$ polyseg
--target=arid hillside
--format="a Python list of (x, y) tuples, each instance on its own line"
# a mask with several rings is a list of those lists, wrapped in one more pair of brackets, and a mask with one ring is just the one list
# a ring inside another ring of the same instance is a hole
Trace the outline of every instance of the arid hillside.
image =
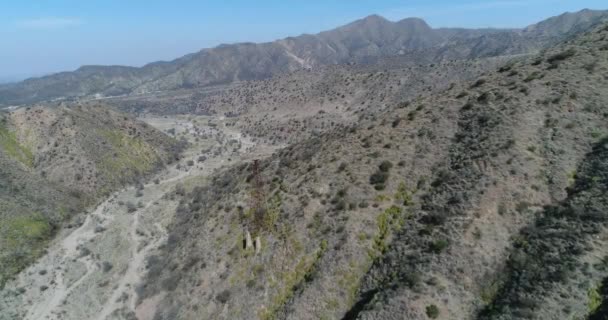
[(0, 229), (0, 285), (43, 252), (44, 246), (57, 230), (65, 226), (72, 227), (71, 217), (126, 184), (134, 184), (166, 164), (174, 161), (182, 147), (180, 143), (157, 130), (127, 115), (113, 111), (100, 105), (47, 108), (42, 107), (21, 109), (0, 115), (0, 215), (2, 222)]
[[(0, 320), (20, 320), (333, 319), (471, 319), (568, 319), (595, 320), (608, 318), (608, 26), (606, 11), (585, 10), (554, 17), (523, 29), (504, 30), (434, 29), (415, 17), (395, 22), (374, 15), (330, 31), (260, 44), (223, 45), (167, 62), (154, 63), (141, 68), (93, 66), (0, 87), (0, 159)], [(36, 106), (11, 106), (45, 100)]]
[(248, 163), (187, 185), (186, 193), (174, 195), (180, 201), (165, 244), (146, 260), (147, 279), (139, 286), (135, 314), (141, 319), (598, 319), (606, 309), (605, 264), (607, 254), (606, 171), (608, 79), (608, 25), (603, 25), (533, 56), (516, 59), (474, 79), (450, 86), (441, 92), (388, 104), (384, 112), (282, 149), (258, 164)]
[(225, 87), (218, 87), (207, 90), (183, 90), (175, 92), (109, 99), (104, 101), (116, 108), (130, 113), (171, 115), (176, 114), (193, 114), (225, 117), (244, 133), (260, 141), (277, 145), (299, 141), (325, 131), (344, 127), (385, 112), (391, 106), (399, 103), (410, 97), (424, 96), (440, 92), (457, 83), (477, 78), (486, 71), (495, 69), (507, 61), (520, 58), (519, 55), (473, 60), (453, 60), (438, 64), (414, 65), (406, 61), (394, 59), (380, 61), (374, 65), (346, 65), (326, 67), (315, 70), (304, 70), (277, 76), (267, 80), (248, 81)]

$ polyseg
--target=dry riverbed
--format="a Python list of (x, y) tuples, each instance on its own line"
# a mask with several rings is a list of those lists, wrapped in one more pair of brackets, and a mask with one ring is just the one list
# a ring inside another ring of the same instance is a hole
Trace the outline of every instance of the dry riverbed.
[[(189, 179), (199, 179), (238, 163), (270, 155), (276, 148), (256, 144), (242, 135), (224, 119), (199, 116), (155, 117), (147, 116), (140, 119), (178, 139), (187, 139), (191, 145), (180, 162), (162, 171), (141, 187), (132, 186), (116, 192), (89, 212), (77, 217), (72, 227), (62, 230), (48, 248), (48, 253), (21, 273), (0, 292), (0, 320), (87, 319), (135, 319), (136, 313), (137, 288), (146, 271), (146, 259), (152, 251), (165, 243), (167, 226), (171, 221), (178, 202), (172, 195), (178, 185), (187, 183)], [(146, 311), (139, 307), (138, 314)]]

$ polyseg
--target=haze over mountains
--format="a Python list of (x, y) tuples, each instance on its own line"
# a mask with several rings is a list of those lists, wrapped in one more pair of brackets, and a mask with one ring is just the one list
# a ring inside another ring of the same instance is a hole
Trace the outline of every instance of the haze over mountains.
[(112, 96), (208, 86), (247, 80), (264, 79), (274, 75), (304, 68), (315, 68), (323, 65), (370, 62), (383, 57), (404, 56), (412, 63), (431, 63), (449, 59), (471, 59), (491, 56), (530, 53), (575, 34), (605, 19), (608, 15), (606, 11), (584, 10), (576, 13), (566, 13), (523, 29), (508, 30), (492, 29), (475, 30), (455, 28), (433, 29), (420, 19), (409, 18), (396, 22), (391, 22), (377, 15), (373, 15), (339, 28), (314, 35), (303, 35), (260, 44), (248, 43), (221, 45), (212, 49), (204, 49), (169, 62), (155, 62), (140, 68), (119, 66), (84, 66), (73, 72), (67, 72), (26, 80), (20, 83), (0, 86), (0, 105), (17, 105), (57, 99), (93, 96)]

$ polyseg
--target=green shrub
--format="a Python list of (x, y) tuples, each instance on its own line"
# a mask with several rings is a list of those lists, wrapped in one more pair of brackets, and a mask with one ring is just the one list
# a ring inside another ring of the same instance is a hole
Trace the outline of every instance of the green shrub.
[(424, 224), (432, 226), (439, 226), (444, 224), (447, 220), (447, 214), (444, 212), (433, 212), (421, 218), (421, 222)]
[(375, 185), (383, 184), (388, 180), (389, 174), (386, 172), (376, 171), (378, 172), (376, 172), (370, 176), (370, 184)]
[(392, 126), (394, 128), (395, 128), (400, 124), (401, 120), (401, 118), (397, 118), (393, 121)]
[(461, 109), (463, 111), (468, 111), (472, 109), (473, 108), (473, 104), (471, 102), (467, 102)]
[(378, 172), (377, 170), (374, 174), (373, 173), (370, 177), (370, 184), (374, 185), (375, 190), (376, 190), (380, 191), (385, 189), (385, 184), (389, 177), (389, 172), (390, 168), (392, 165), (390, 162), (386, 161), (379, 166)]
[(432, 252), (437, 254), (442, 252), (443, 251), (449, 246), (449, 242), (447, 240), (443, 239), (439, 239), (430, 243), (429, 250)]
[(464, 91), (460, 93), (455, 97), (458, 99), (462, 98), (468, 95), (469, 94), (465, 91)]
[(487, 103), (490, 99), (490, 93), (488, 92), (483, 92), (477, 99), (477, 101), (481, 103)]
[(409, 121), (411, 121), (415, 120), (416, 114), (418, 112), (414, 111), (410, 111), (407, 116)]
[(598, 310), (602, 303), (602, 299), (599, 288), (598, 287), (589, 289), (588, 294), (588, 298), (589, 300), (588, 305), (589, 313), (592, 314)]
[(343, 200), (339, 200), (335, 205), (335, 210), (340, 211), (345, 210), (347, 205), (345, 201)]
[(374, 185), (374, 189), (378, 191), (382, 191), (385, 190), (386, 186), (383, 184), (376, 184), (378, 185)]
[(486, 82), (487, 81), (483, 78), (481, 78), (477, 80), (471, 87), (472, 88), (476, 88), (481, 86), (485, 84)]
[(575, 55), (576, 51), (572, 48), (569, 49), (564, 51), (553, 55), (548, 58), (547, 61), (548, 62), (552, 64), (561, 61), (565, 60)]
[(527, 77), (522, 81), (526, 82), (530, 82), (534, 80), (541, 79), (544, 77), (544, 74), (538, 71), (534, 71)]
[(383, 161), (379, 166), (380, 171), (383, 172), (387, 173), (393, 166), (393, 164), (389, 161)]
[(226, 290), (225, 290), (216, 295), (216, 300), (223, 304), (225, 304), (230, 298), (230, 291)]
[(408, 206), (412, 204), (412, 196), (404, 182), (403, 182), (399, 184), (399, 185), (397, 193), (395, 195), (395, 200), (401, 201), (404, 206)]
[(432, 319), (436, 319), (439, 315), (439, 310), (437, 306), (433, 304), (426, 307), (426, 313), (428, 317)]
[(498, 72), (501, 73), (503, 73), (511, 70), (513, 66), (513, 64), (511, 63), (508, 64), (499, 68)]

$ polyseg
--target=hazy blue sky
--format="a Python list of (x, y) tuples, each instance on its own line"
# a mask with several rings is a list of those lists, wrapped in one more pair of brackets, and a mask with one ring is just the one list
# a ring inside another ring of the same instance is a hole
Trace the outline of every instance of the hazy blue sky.
[(171, 1), (139, 0), (0, 0), (0, 80), (12, 77), (28, 76), (73, 69), (85, 64), (117, 64), (138, 66), (157, 60), (169, 60), (200, 49), (226, 43), (245, 41), (268, 41), (287, 36), (326, 30), (374, 13), (396, 20), (413, 16), (424, 18), (432, 27), (449, 26), (472, 27), (521, 27), (566, 11), (577, 11), (584, 8), (608, 9), (607, 0), (433, 0), (301, 0), (297, 1), (279, 0), (175, 0)]

